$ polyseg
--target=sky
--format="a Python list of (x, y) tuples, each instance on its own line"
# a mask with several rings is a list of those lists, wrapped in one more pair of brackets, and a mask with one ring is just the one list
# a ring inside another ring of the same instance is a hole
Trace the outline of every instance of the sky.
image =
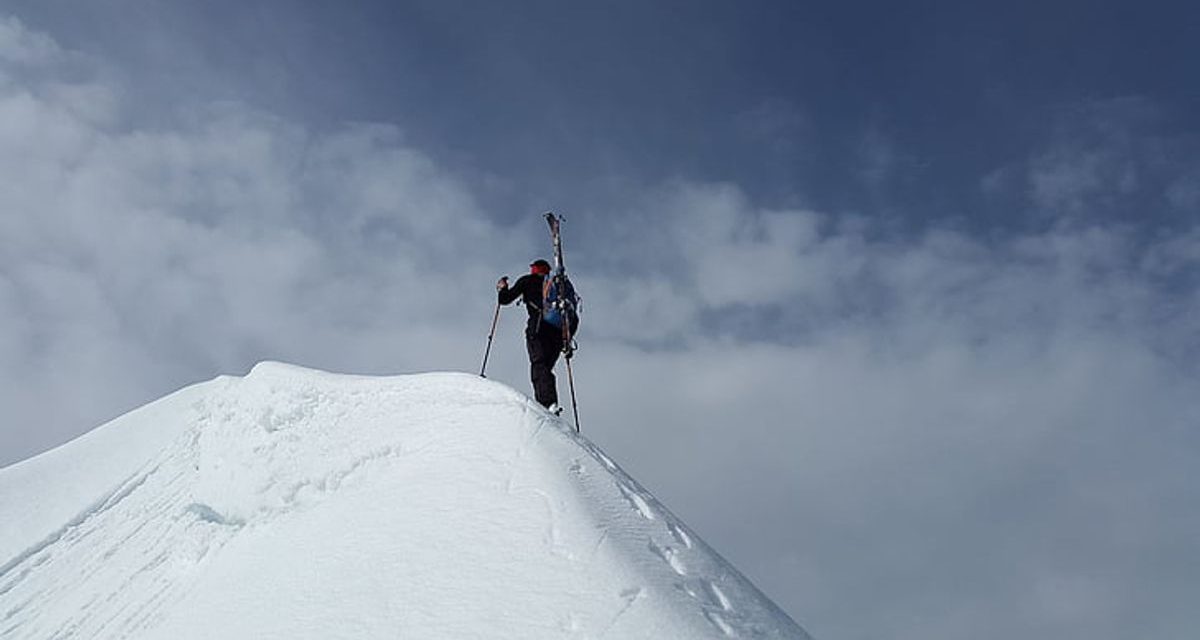
[[(550, 252), (542, 211), (562, 214), (568, 267), (585, 303), (575, 371), (583, 430), (817, 638), (1181, 638), (1200, 627), (1200, 497), (1192, 470), (1200, 463), (1200, 268), (1200, 10), (1182, 2), (924, 3), (684, 2), (201, 2), (5, 0), (0, 5), (0, 362), (0, 466), (29, 457), (182, 386), (273, 360), (356, 374), (478, 370), (493, 309), (495, 280)], [(502, 313), (488, 376), (529, 391), (519, 308)]]

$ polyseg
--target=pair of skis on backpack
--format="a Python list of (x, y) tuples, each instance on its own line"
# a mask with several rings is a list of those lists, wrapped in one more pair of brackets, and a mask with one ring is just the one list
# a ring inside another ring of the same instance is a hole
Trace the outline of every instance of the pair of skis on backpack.
[(545, 214), (550, 230), (554, 253), (554, 268), (543, 287), (542, 320), (563, 330), (563, 351), (565, 358), (570, 359), (576, 349), (574, 337), (579, 325), (579, 298), (572, 284), (566, 274), (561, 235), (560, 218), (550, 211)]
[(551, 280), (556, 296), (552, 302), (545, 300), (544, 304), (548, 303), (559, 311), (563, 333), (563, 349), (568, 375), (576, 433), (581, 431), (573, 376), (572, 357), (576, 349), (574, 338), (579, 322), (578, 310), (579, 299), (566, 274), (561, 235), (561, 219), (552, 212), (547, 212), (544, 216), (549, 226), (553, 244), (555, 265)]

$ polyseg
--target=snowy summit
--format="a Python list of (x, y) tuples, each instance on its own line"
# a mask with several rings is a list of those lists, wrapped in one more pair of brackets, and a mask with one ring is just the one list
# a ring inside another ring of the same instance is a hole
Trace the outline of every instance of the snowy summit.
[(42, 455), (0, 470), (0, 630), (2, 638), (256, 638), (610, 638), (615, 639), (808, 638), (802, 629), (592, 444), (526, 397), (503, 385), (465, 374), (430, 374), (381, 378), (337, 375), (266, 362), (242, 378), (224, 377), (183, 389)]

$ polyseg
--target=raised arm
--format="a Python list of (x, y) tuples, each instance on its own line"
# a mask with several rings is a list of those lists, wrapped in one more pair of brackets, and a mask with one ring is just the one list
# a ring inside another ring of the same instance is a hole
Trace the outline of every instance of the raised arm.
[(511, 303), (517, 299), (521, 294), (522, 290), (523, 278), (517, 281), (517, 286), (512, 288), (508, 287), (508, 278), (506, 276), (501, 278), (497, 284), (498, 298), (498, 302), (502, 305), (506, 305)]

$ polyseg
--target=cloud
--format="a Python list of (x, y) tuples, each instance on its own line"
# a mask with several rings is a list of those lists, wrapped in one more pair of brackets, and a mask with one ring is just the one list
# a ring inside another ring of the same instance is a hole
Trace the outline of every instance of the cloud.
[[(410, 369), (453, 354), (431, 352), (438, 341), (400, 327), (428, 324), (448, 333), (471, 326), (461, 300), (464, 278), (486, 282), (481, 265), (510, 262), (529, 245), (493, 225), (462, 183), (420, 153), (404, 146), (395, 127), (355, 124), (327, 134), (233, 103), (190, 106), (170, 128), (121, 127), (119, 92), (94, 74), (75, 80), (76, 58), (8, 19), (4, 36), (6, 59), (39, 63), (37, 77), (19, 81), (13, 73), (0, 88), (0, 167), (7, 177), (0, 189), (4, 243), (0, 259), (4, 283), (5, 403), (11, 412), (5, 426), (5, 461), (11, 462), (177, 386), (222, 371), (239, 371), (261, 358), (281, 357), (333, 368)], [(59, 394), (73, 398), (69, 404), (52, 401)], [(488, 302), (474, 304), (482, 318)]]
[[(603, 316), (601, 330), (586, 334), (577, 368), (585, 417), (604, 431), (592, 435), (820, 637), (871, 637), (886, 628), (892, 637), (1117, 637), (1135, 632), (1138, 620), (1156, 619), (1167, 637), (1191, 626), (1174, 593), (1197, 594), (1181, 572), (1155, 563), (1160, 553), (1180, 558), (1196, 550), (1180, 523), (1200, 520), (1188, 478), (1200, 444), (1192, 426), (1200, 415), (1197, 370), (1195, 227), (1169, 236), (1150, 236), (1115, 222), (1060, 224), (1042, 232), (984, 237), (934, 226), (911, 236), (892, 233), (885, 224), (800, 210), (758, 208), (736, 185), (676, 182), (640, 195), (629, 213), (606, 212), (607, 227), (642, 231), (596, 239), (604, 255), (584, 254), (580, 273), (609, 284), (623, 272), (621, 313)], [(671, 310), (662, 322), (640, 309)]]
[[(1089, 102), (1063, 111), (1053, 121), (1049, 144), (1028, 161), (1024, 169), (1028, 199), (1045, 217), (1078, 219), (1098, 217), (1128, 219), (1155, 217), (1170, 220), (1188, 209), (1191, 178), (1197, 171), (1196, 153), (1200, 146), (1194, 133), (1177, 130), (1168, 111), (1149, 100), (1136, 96)], [(996, 192), (1002, 173), (996, 172), (983, 181), (985, 191)]]
[(0, 59), (8, 63), (28, 64), (42, 62), (53, 59), (62, 55), (61, 51), (53, 40), (44, 34), (28, 30), (18, 19), (12, 16), (0, 16)]
[[(1179, 508), (1195, 496), (1186, 479), (1198, 449), (1195, 350), (1195, 233), (1149, 240), (1120, 224), (1062, 225), (1040, 233), (986, 239), (935, 227), (915, 236), (892, 236), (869, 222), (838, 222), (816, 212), (760, 210), (734, 186), (677, 183), (646, 196), (654, 225), (624, 250), (650, 256), (653, 267), (636, 270), (674, 283), (667, 306), (690, 320), (670, 322), (683, 346), (647, 350), (636, 335), (660, 331), (640, 316), (602, 335), (627, 347), (587, 343), (577, 366), (586, 416), (605, 430), (594, 436), (819, 636), (866, 637), (888, 628), (893, 637), (1109, 636), (1144, 616), (1165, 620), (1163, 628), (1189, 628), (1169, 597), (1156, 606), (1136, 598), (1165, 580), (1180, 589), (1178, 571), (1162, 572), (1152, 558), (1195, 548), (1177, 522), (1200, 519), (1200, 510)], [(658, 305), (656, 289), (633, 289), (634, 304)], [(740, 322), (705, 324), (705, 316), (736, 317)]]

